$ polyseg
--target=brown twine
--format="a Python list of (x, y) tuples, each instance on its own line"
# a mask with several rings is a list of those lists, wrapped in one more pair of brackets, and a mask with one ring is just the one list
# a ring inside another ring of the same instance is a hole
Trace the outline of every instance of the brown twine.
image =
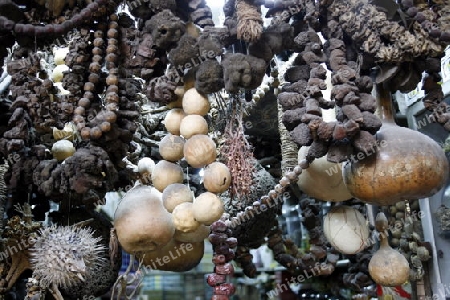
[(0, 165), (0, 236), (4, 234), (3, 233), (5, 222), (3, 218), (5, 209), (7, 202), (7, 196), (8, 190), (5, 181), (4, 177), (9, 168), (7, 163), (5, 162), (4, 164)]
[(298, 165), (298, 147), (296, 143), (291, 140), (289, 132), (285, 127), (282, 121), (283, 113), (282, 108), (280, 104), (278, 104), (278, 127), (280, 136), (281, 144), (282, 159), (281, 163), (281, 167), (283, 174), (291, 170)]
[(236, 0), (237, 26), (237, 38), (249, 42), (254, 42), (260, 39), (263, 29), (263, 21), (261, 15), (261, 13), (256, 6), (253, 5), (244, 0)]

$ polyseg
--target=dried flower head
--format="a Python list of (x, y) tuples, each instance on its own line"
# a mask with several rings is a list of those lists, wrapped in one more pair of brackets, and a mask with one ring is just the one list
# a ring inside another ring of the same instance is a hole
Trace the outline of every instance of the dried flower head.
[(34, 273), (40, 280), (42, 285), (47, 286), (54, 284), (60, 287), (67, 288), (75, 284), (85, 280), (88, 275), (94, 273), (105, 262), (101, 255), (105, 248), (100, 242), (101, 238), (94, 238), (92, 229), (88, 228), (81, 228), (74, 226), (50, 226), (40, 231), (40, 235), (31, 249), (31, 262)]

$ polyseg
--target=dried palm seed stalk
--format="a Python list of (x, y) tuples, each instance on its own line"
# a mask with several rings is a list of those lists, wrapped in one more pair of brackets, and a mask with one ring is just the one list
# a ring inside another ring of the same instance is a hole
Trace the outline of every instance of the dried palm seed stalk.
[(253, 172), (254, 168), (252, 162), (253, 156), (252, 149), (245, 136), (242, 118), (243, 118), (243, 114), (240, 99), (236, 97), (232, 99), (232, 106), (231, 115), (224, 130), (224, 143), (220, 148), (220, 152), (221, 158), (230, 170), (232, 180), (229, 191), (231, 200), (236, 197), (239, 199), (246, 197), (250, 192), (251, 187), (253, 183)]

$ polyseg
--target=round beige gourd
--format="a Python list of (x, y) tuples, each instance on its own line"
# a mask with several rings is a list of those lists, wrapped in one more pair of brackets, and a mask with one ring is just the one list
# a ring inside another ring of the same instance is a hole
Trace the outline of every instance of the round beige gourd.
[(159, 146), (159, 151), (161, 156), (166, 160), (171, 162), (175, 162), (183, 158), (184, 156), (183, 150), (184, 148), (185, 140), (181, 137), (177, 135), (174, 135), (169, 133), (160, 141)]
[(174, 135), (180, 135), (180, 124), (182, 120), (186, 115), (182, 108), (172, 108), (167, 114), (164, 120), (164, 124), (168, 132)]
[(76, 150), (72, 142), (68, 140), (60, 140), (56, 142), (55, 142), (52, 147), (52, 151), (53, 157), (59, 161), (62, 161), (71, 156), (75, 153)]
[(204, 240), (196, 243), (184, 243), (172, 239), (168, 244), (159, 250), (147, 252), (142, 255), (140, 254), (136, 257), (143, 260), (143, 265), (147, 267), (147, 268), (164, 271), (181, 272), (189, 271), (198, 265), (203, 257), (204, 253)]
[(361, 251), (366, 247), (369, 236), (369, 229), (365, 218), (359, 211), (351, 207), (343, 205), (339, 205), (332, 208), (324, 218), (323, 231), (326, 238), (335, 249), (344, 254), (355, 254)]
[[(342, 163), (334, 163), (327, 161), (326, 155), (313, 161), (307, 169), (303, 170), (298, 179), (297, 183), (300, 189), (309, 196), (324, 201), (328, 201), (337, 202), (349, 200), (353, 197), (348, 190), (343, 180), (342, 173)], [(309, 147), (301, 147), (298, 153), (298, 161), (301, 161), (306, 158)]]
[(224, 164), (220, 162), (213, 162), (207, 166), (204, 170), (204, 174), (203, 181), (204, 186), (209, 192), (216, 193), (221, 193), (226, 191), (229, 187), (231, 183), (231, 174), (229, 168)]
[(197, 229), (191, 232), (184, 232), (177, 230), (175, 231), (174, 235), (174, 239), (180, 242), (191, 242), (193, 243), (202, 241), (208, 237), (210, 233), (210, 229), (209, 226), (204, 225), (200, 225)]
[(162, 194), (162, 199), (164, 207), (170, 212), (172, 212), (176, 206), (182, 203), (187, 202), (193, 202), (194, 197), (192, 192), (188, 186), (181, 183), (174, 183), (167, 186), (164, 190)]
[(171, 241), (175, 232), (175, 227), (173, 223), (172, 216), (164, 207), (161, 200), (161, 194), (155, 189), (149, 186), (143, 185), (139, 185), (127, 192), (120, 202), (114, 215), (114, 226), (120, 244), (125, 251), (131, 254), (138, 252), (152, 251), (160, 249)]
[(224, 205), (221, 199), (216, 195), (210, 192), (206, 192), (201, 194), (194, 200), (193, 205), (194, 216), (197, 221), (205, 225), (210, 225), (214, 222), (220, 219), (220, 218), (224, 212)]
[(155, 166), (151, 175), (152, 184), (158, 191), (163, 192), (165, 188), (171, 184), (176, 183), (182, 183), (184, 178), (183, 170), (180, 166), (174, 163), (164, 160), (160, 160)]
[(190, 88), (189, 90), (185, 91), (183, 98), (182, 105), (184, 111), (187, 115), (191, 115), (192, 114), (204, 116), (205, 115), (209, 112), (210, 108), (210, 104), (207, 97), (199, 93), (198, 92), (195, 88)]
[(186, 160), (192, 167), (197, 168), (201, 168), (215, 161), (217, 156), (216, 151), (216, 145), (212, 139), (212, 138), (207, 135), (195, 135), (187, 140), (184, 146), (184, 156)]
[(193, 203), (189, 202), (185, 202), (176, 206), (172, 212), (173, 221), (175, 226), (175, 229), (182, 232), (192, 232), (196, 230), (201, 224), (195, 219), (193, 209)]
[(397, 251), (390, 247), (387, 235), (388, 221), (384, 213), (379, 213), (376, 218), (376, 228), (379, 233), (380, 239), (380, 247), (371, 258), (368, 266), (369, 274), (376, 283), (388, 287), (392, 287), (399, 286), (408, 281), (410, 272), (409, 263), (405, 257)]
[(207, 122), (203, 116), (197, 115), (188, 115), (182, 119), (180, 126), (180, 135), (187, 139), (191, 138), (194, 135), (200, 134), (205, 136), (208, 132), (208, 126)]

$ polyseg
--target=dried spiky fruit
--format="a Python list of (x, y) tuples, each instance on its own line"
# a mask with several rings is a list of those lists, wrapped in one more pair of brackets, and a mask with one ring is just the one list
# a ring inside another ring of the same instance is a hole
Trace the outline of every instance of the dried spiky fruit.
[(67, 288), (84, 281), (87, 276), (94, 273), (104, 263), (104, 259), (100, 255), (105, 249), (104, 245), (100, 244), (101, 238), (94, 238), (92, 229), (81, 228), (74, 226), (50, 226), (40, 231), (40, 235), (31, 249), (31, 262), (34, 275), (40, 278), (41, 284), (45, 286), (50, 286), (53, 284), (63, 288)]

